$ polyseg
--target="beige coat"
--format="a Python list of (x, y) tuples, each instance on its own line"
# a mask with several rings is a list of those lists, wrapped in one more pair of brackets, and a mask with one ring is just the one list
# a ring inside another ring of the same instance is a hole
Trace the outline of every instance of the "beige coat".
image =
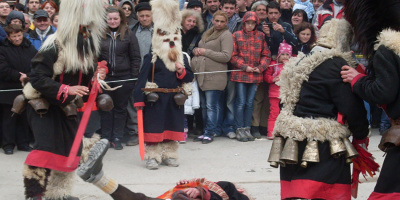
[[(230, 60), (232, 55), (233, 49), (233, 40), (232, 35), (228, 29), (217, 32), (213, 32), (209, 30), (204, 33), (202, 38), (199, 43), (198, 47), (206, 49), (204, 56), (194, 56), (191, 62), (192, 69), (196, 72), (206, 72), (227, 70), (227, 64)], [(199, 87), (202, 91), (213, 90), (224, 90), (227, 84), (227, 73), (224, 72), (222, 73), (202, 74), (196, 75)]]

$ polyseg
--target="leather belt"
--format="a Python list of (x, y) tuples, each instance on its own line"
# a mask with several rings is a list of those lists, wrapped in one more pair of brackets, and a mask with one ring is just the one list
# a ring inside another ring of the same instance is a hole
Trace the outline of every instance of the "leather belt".
[(169, 89), (167, 88), (143, 88), (140, 90), (147, 92), (153, 92), (168, 93), (177, 93), (183, 90), (182, 89), (182, 88)]

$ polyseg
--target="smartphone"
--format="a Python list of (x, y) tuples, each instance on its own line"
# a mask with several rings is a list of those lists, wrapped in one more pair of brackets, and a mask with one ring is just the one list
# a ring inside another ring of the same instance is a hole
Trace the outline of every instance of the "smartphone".
[(271, 23), (264, 22), (261, 24), (265, 25), (269, 25), (268, 26), (271, 31), (273, 28), (273, 24)]

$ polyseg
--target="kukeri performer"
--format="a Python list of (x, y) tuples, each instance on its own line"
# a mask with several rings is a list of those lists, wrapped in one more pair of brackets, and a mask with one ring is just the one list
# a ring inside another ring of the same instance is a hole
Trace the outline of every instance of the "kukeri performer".
[(178, 141), (184, 140), (184, 103), (191, 90), (190, 84), (184, 84), (192, 82), (194, 77), (189, 65), (188, 60), (183, 54), (181, 49), (181, 15), (178, 8), (178, 2), (175, 0), (152, 0), (150, 3), (152, 8), (154, 27), (154, 31), (152, 39), (152, 53), (147, 54), (144, 58), (143, 63), (134, 93), (134, 107), (138, 109), (143, 109), (144, 141), (146, 143), (145, 152), (146, 167), (149, 169), (158, 169), (159, 164), (163, 163), (169, 166), (177, 167), (179, 165), (177, 161), (178, 157)]
[(34, 150), (30, 152), (26, 159), (23, 172), (25, 191), (25, 195), (27, 199), (65, 200), (78, 199), (70, 195), (74, 181), (74, 170), (78, 167), (81, 149), (71, 166), (65, 165), (79, 125), (79, 120), (76, 115), (76, 111), (79, 106), (79, 97), (88, 95), (92, 77), (97, 77), (101, 80), (105, 78), (107, 71), (106, 67), (96, 70), (96, 58), (100, 49), (99, 43), (106, 25), (103, 1), (95, 0), (62, 0), (58, 28), (57, 32), (48, 38), (32, 61), (33, 67), (29, 82), (24, 86), (23, 93), (28, 101), (27, 109), (28, 121), (35, 137)]
[(345, 1), (345, 17), (354, 28), (355, 36), (355, 41), (359, 46), (365, 57), (369, 58), (368, 70), (370, 75), (366, 75), (358, 72), (347, 66), (343, 66), (342, 77), (345, 82), (351, 83), (353, 92), (369, 103), (380, 105), (385, 111), (391, 120), (391, 128), (383, 135), (379, 148), (383, 151), (387, 153), (376, 185), (374, 190), (368, 200), (400, 199), (400, 105), (400, 11), (400, 0), (394, 0), (379, 1), (373, 0), (353, 0), (351, 1)]
[(352, 32), (349, 24), (346, 20), (331, 19), (320, 29), (320, 36), (317, 45), (310, 54), (306, 55), (300, 53), (298, 57), (292, 58), (285, 64), (278, 83), (280, 87), (280, 97), (283, 107), (276, 121), (275, 128), (273, 132), (275, 136), (269, 159), (270, 165), (277, 168), (280, 163), (281, 199), (332, 199), (351, 200), (351, 176), (350, 169), (351, 157), (356, 156), (357, 152), (353, 147), (348, 138), (351, 134), (354, 140), (361, 141), (366, 138), (369, 132), (365, 109), (360, 98), (352, 93), (350, 84), (344, 83), (340, 76), (341, 67), (345, 63), (355, 68), (357, 62), (351, 57), (350, 46)]

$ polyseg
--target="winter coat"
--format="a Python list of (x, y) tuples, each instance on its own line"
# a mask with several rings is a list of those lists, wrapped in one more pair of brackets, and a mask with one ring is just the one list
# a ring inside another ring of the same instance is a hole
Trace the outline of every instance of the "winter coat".
[(123, 5), (127, 3), (129, 3), (132, 9), (131, 11), (131, 15), (126, 17), (128, 23), (127, 25), (129, 26), (134, 25), (138, 22), (137, 17), (135, 11), (135, 7), (131, 0), (122, 0), (118, 6), (118, 7), (122, 8)]
[[(216, 31), (213, 27), (207, 31), (203, 34), (202, 38), (199, 43), (199, 48), (205, 48), (206, 50), (203, 56), (194, 56), (191, 62), (191, 66), (195, 72), (206, 72), (227, 70), (227, 64), (231, 58), (233, 49), (233, 44), (232, 35), (226, 26), (225, 30)], [(202, 91), (213, 90), (224, 90), (227, 84), (227, 73), (212, 73), (210, 74), (202, 74), (196, 75), (199, 87)]]
[(334, 5), (333, 0), (326, 0), (322, 6), (317, 10), (313, 19), (312, 23), (315, 28), (315, 30), (318, 37), (318, 35), (319, 31), (325, 21), (328, 17), (334, 17), (338, 19), (341, 19), (344, 15), (344, 5), (343, 7), (338, 13), (336, 17), (334, 15)]
[(139, 70), (141, 61), (139, 46), (138, 41), (134, 33), (129, 30), (126, 31), (124, 39), (121, 39), (120, 33), (116, 33), (116, 37), (112, 35), (114, 34), (110, 31), (107, 32), (106, 37), (102, 40), (101, 45), (101, 49), (99, 59), (99, 61), (103, 60), (107, 61), (107, 66), (109, 70), (108, 76), (121, 76), (130, 75), (135, 78), (137, 78), (139, 74)]
[(230, 20), (229, 18), (228, 25), (228, 29), (229, 29), (231, 33), (236, 33), (234, 32), (238, 31), (242, 29), (242, 19), (238, 14), (234, 14)]
[(282, 71), (284, 64), (282, 63), (276, 64), (278, 63), (274, 60), (275, 61), (271, 61), (271, 65), (264, 71), (264, 81), (268, 83), (269, 83), (269, 88), (268, 93), (269, 91), (269, 97), (273, 97), (278, 98), (279, 96), (279, 89), (280, 87), (272, 80), (276, 77), (279, 77), (281, 71)]
[[(270, 31), (270, 37), (266, 36), (265, 36), (267, 43), (272, 55), (277, 55), (279, 47), (279, 44), (283, 42), (283, 40), (284, 40), (293, 47), (295, 47), (297, 43), (297, 38), (293, 32), (292, 26), (289, 24), (284, 22), (280, 19), (279, 18), (278, 22), (285, 30), (285, 32), (283, 33), (276, 31), (272, 29)], [(262, 24), (261, 23), (258, 27), (258, 31), (262, 31)], [(266, 19), (266, 23), (270, 23), (268, 19)]]
[(36, 28), (30, 32), (27, 38), (31, 41), (32, 45), (37, 49), (35, 50), (39, 50), (42, 45), (44, 42), (48, 37), (50, 35), (54, 34), (56, 30), (56, 28), (52, 26), (49, 27), (51, 27), (47, 34), (46, 35), (43, 39), (42, 41), (36, 31)]
[(195, 79), (192, 83), (192, 95), (188, 96), (188, 98), (185, 102), (184, 109), (184, 114), (187, 115), (193, 115), (195, 111), (195, 109), (199, 109), (200, 107), (200, 97), (199, 92), (198, 85), (196, 80)]
[(310, 52), (310, 48), (308, 44), (309, 43), (301, 43), (299, 40), (299, 42), (295, 47), (294, 49), (293, 47), (293, 53), (294, 55), (298, 55), (299, 52), (301, 52), (305, 54), (308, 54)]
[[(20, 75), (19, 71), (28, 75), (31, 70), (31, 62), (32, 58), (36, 55), (37, 51), (28, 39), (24, 38), (20, 46), (15, 46), (7, 39), (3, 40), (3, 45), (0, 49), (0, 90), (11, 89), (22, 89), (22, 85), (19, 79), (21, 75)], [(18, 91), (14, 92), (0, 92), (0, 104), (12, 104), (14, 99), (17, 95), (22, 94), (22, 91)]]
[(243, 71), (235, 71), (231, 72), (231, 76), (230, 80), (235, 82), (252, 83), (258, 83), (263, 82), (263, 74), (254, 72), (246, 72), (246, 69), (248, 66), (252, 68), (258, 68), (262, 72), (266, 69), (270, 62), (271, 53), (267, 46), (263, 33), (255, 29), (251, 31), (246, 30), (245, 26), (245, 22), (249, 20), (257, 21), (256, 22), (258, 25), (259, 20), (255, 13), (250, 11), (245, 14), (242, 22), (244, 25), (242, 30), (238, 31), (233, 34), (233, 41), (234, 48), (232, 56), (231, 63), (234, 69), (239, 69)]

